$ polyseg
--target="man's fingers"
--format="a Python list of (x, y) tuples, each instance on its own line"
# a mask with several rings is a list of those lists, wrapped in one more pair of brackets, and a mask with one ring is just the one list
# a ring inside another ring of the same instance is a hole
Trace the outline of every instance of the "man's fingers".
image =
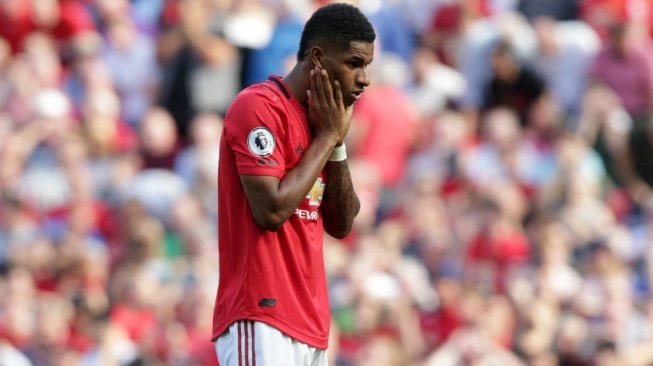
[(310, 90), (314, 97), (316, 94), (316, 81), (315, 70), (311, 70), (310, 72), (309, 83)]
[(322, 76), (325, 95), (326, 102), (330, 102), (334, 99), (334, 95), (332, 86), (330, 81), (329, 76), (327, 71), (323, 69), (321, 73)]
[(334, 83), (335, 90), (334, 97), (337, 107), (341, 107), (344, 108), (344, 104), (342, 91), (341, 86), (338, 80), (335, 80)]
[(316, 88), (317, 94), (313, 97), (317, 98), (321, 106), (321, 108), (325, 108), (328, 104), (328, 100), (326, 96), (325, 89), (324, 75), (326, 72), (326, 70), (316, 68), (315, 73)]
[(321, 94), (319, 88), (318, 81), (320, 77), (317, 70), (315, 69), (310, 71), (310, 88), (309, 98), (307, 104), (312, 111), (317, 114), (321, 114), (320, 110), (324, 107), (320, 104), (322, 103), (320, 95)]

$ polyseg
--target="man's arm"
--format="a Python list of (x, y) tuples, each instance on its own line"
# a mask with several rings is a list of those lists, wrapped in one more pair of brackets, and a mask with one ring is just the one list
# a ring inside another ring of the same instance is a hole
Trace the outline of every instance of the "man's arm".
[(360, 202), (354, 190), (352, 181), (347, 161), (331, 161), (327, 162), (326, 167), (327, 181), (322, 203), (321, 209), (325, 231), (330, 235), (336, 238), (342, 238), (350, 232), (353, 225), (353, 221), (360, 209)]
[(241, 176), (241, 180), (256, 222), (262, 228), (268, 230), (278, 230), (281, 226), (293, 213), (311, 189), (321, 172), (337, 141), (333, 138), (316, 138), (302, 156), (298, 164), (281, 179), (270, 176)]

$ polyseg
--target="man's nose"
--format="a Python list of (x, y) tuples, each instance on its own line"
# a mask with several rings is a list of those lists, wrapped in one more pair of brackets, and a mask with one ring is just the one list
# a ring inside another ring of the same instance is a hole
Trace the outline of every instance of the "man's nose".
[(362, 70), (358, 73), (356, 82), (364, 87), (366, 87), (370, 85), (370, 80), (369, 73), (367, 67), (365, 67), (361, 69)]

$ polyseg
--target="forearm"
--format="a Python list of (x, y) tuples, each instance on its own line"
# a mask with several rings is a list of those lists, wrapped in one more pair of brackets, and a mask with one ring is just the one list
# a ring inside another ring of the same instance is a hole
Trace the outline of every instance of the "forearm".
[[(276, 230), (292, 215), (314, 185), (325, 165), (336, 143), (336, 139), (322, 138), (316, 138), (306, 150), (298, 162), (281, 180), (271, 177), (266, 178), (247, 176), (241, 177), (253, 211), (254, 218), (260, 226), (268, 230)], [(276, 183), (270, 181), (276, 179)]]
[(281, 197), (287, 197), (288, 208), (292, 213), (296, 207), (300, 204), (312, 188), (325, 166), (335, 144), (335, 140), (323, 139), (315, 139), (302, 156), (298, 164), (292, 169), (287, 174), (280, 182), (278, 192)]
[(327, 182), (321, 208), (325, 230), (329, 235), (338, 238), (342, 238), (350, 232), (353, 225), (353, 221), (360, 209), (360, 202), (355, 192), (348, 165), (347, 160), (333, 162), (331, 161), (326, 163)]

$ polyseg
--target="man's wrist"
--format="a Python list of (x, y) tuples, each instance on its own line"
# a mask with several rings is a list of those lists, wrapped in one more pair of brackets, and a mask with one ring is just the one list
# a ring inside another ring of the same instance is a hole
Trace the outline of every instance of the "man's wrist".
[(328, 161), (334, 162), (343, 161), (347, 159), (346, 145), (344, 142), (338, 146), (335, 146), (330, 156), (329, 155)]

